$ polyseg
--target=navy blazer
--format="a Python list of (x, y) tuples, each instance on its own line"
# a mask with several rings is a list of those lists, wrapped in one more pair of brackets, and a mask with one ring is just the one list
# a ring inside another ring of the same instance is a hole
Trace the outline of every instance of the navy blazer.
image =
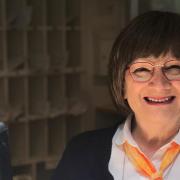
[(117, 127), (113, 127), (115, 128), (109, 128), (98, 130), (86, 132), (72, 139), (72, 140), (68, 145), (63, 155), (61, 160), (58, 165), (53, 175), (52, 180), (113, 180), (113, 178), (109, 172), (108, 169), (108, 164), (110, 159), (112, 143), (112, 139)]

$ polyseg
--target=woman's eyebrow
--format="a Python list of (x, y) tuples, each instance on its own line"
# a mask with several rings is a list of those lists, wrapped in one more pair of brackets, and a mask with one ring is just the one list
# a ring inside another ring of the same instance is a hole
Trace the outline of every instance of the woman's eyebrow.
[(138, 58), (133, 61), (133, 63), (140, 62), (146, 62), (155, 63), (153, 62), (159, 61), (159, 62), (164, 60), (165, 61), (180, 61), (180, 58), (170, 57), (162, 58), (164, 57), (160, 58), (162, 57), (157, 58), (153, 57), (145, 57), (143, 58)]

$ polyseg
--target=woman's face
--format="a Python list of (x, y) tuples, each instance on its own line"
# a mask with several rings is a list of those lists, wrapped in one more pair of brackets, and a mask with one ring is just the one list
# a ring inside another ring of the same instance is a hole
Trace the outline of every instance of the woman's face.
[[(161, 56), (157, 58), (153, 57), (145, 58), (141, 58), (135, 59), (133, 63), (136, 62), (149, 62), (155, 66), (153, 75), (151, 79), (144, 82), (138, 82), (131, 77), (129, 70), (126, 70), (125, 75), (125, 87), (124, 98), (127, 99), (128, 103), (130, 107), (134, 113), (137, 120), (146, 121), (147, 119), (155, 123), (171, 122), (172, 123), (180, 124), (180, 81), (175, 80), (171, 81), (166, 78), (162, 71), (162, 65), (168, 61), (173, 60), (178, 60), (169, 54), (165, 56)], [(140, 77), (136, 77), (141, 79), (141, 75), (146, 77), (146, 73), (143, 69), (140, 73)], [(174, 75), (176, 72), (172, 72), (172, 75)]]

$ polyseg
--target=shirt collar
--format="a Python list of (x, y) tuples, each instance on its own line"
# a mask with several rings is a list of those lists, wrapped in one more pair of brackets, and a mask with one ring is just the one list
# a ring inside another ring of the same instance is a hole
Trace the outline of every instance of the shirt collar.
[(128, 116), (124, 124), (119, 126), (113, 138), (113, 142), (117, 145), (119, 146), (123, 144), (126, 140), (127, 141), (134, 146), (138, 147), (137, 143), (135, 141), (132, 136), (131, 131), (131, 123), (133, 115), (132, 114)]

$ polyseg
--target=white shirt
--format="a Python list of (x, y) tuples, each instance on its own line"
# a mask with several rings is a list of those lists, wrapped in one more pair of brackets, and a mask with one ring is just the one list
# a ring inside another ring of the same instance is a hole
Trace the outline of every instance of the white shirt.
[[(136, 171), (132, 163), (128, 160), (127, 155), (126, 157), (122, 148), (122, 144), (127, 140), (131, 145), (135, 146), (141, 151), (131, 134), (131, 129), (130, 131), (131, 123), (131, 116), (129, 116), (125, 122), (125, 124), (120, 126), (119, 127), (113, 137), (112, 142), (112, 148), (110, 160), (108, 165), (109, 171), (114, 178), (114, 180), (149, 180), (148, 178), (141, 175)], [(167, 168), (163, 174), (163, 176), (164, 180), (176, 180), (180, 179), (180, 155), (178, 155), (178, 156), (172, 165), (171, 165)], [(180, 132), (178, 132), (178, 133), (171, 142), (165, 145), (155, 152), (151, 159), (150, 159), (153, 164), (156, 168), (157, 169), (159, 169), (162, 158), (162, 156), (172, 141), (176, 142), (176, 143), (180, 144)]]

